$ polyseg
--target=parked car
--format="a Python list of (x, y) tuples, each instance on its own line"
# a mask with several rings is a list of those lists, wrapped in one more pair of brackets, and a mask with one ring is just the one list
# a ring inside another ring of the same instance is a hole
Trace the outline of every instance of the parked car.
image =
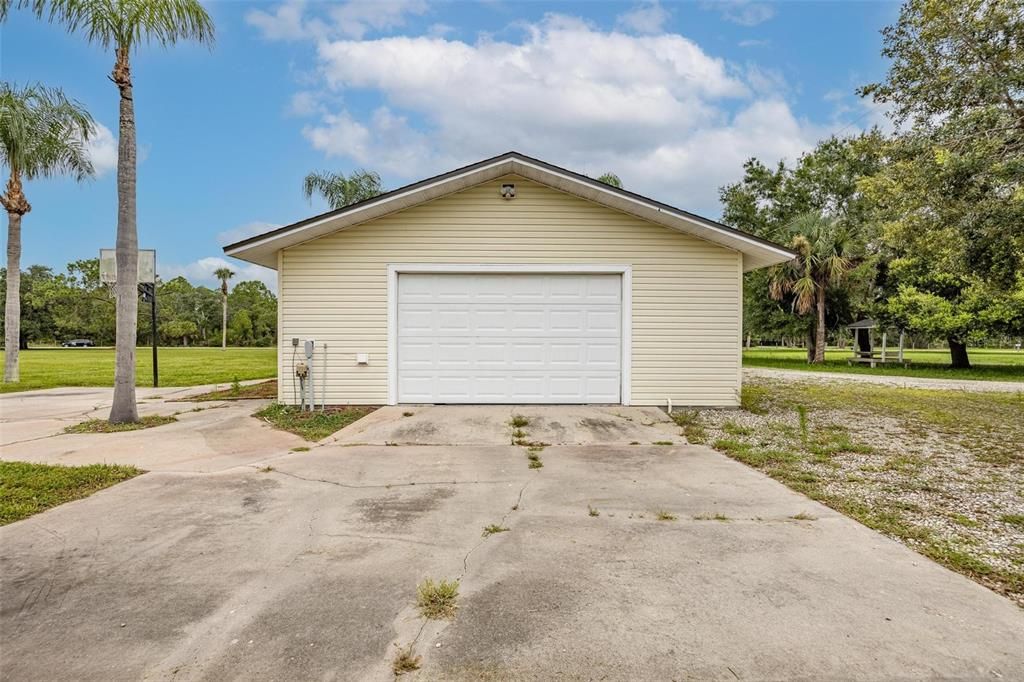
[(62, 343), (61, 345), (68, 348), (79, 347), (93, 347), (95, 346), (94, 342), (90, 339), (72, 339)]

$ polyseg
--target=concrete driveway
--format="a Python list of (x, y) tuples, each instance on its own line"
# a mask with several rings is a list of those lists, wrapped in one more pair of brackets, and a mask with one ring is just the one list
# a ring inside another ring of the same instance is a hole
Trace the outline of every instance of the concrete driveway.
[[(1003, 598), (708, 448), (682, 445), (649, 445), (669, 429), (630, 410), (616, 416), (600, 408), (581, 414), (549, 410), (404, 408), (378, 412), (308, 453), (274, 453), (256, 462), (208, 473), (154, 472), (0, 530), (0, 677), (13, 680), (258, 679), (387, 680), (397, 648), (412, 645), (423, 666), (410, 680), (647, 679), (1024, 678), (1024, 612)], [(598, 433), (597, 422), (618, 418), (632, 434), (585, 445), (553, 445), (540, 452), (544, 467), (528, 469), (525, 448), (508, 445), (507, 415), (529, 411), (535, 421), (524, 428), (530, 441), (564, 427), (565, 441)], [(413, 606), (418, 582), (426, 578), (460, 580), (460, 606), (453, 621), (422, 621)], [(349, 442), (400, 442), (397, 432), (429, 432), (428, 419), (436, 423), (431, 445), (354, 445)], [(439, 433), (479, 433), (460, 446), (441, 443)], [(483, 538), (482, 529), (492, 523), (510, 530)], [(657, 520), (657, 512), (669, 512), (676, 520)]]

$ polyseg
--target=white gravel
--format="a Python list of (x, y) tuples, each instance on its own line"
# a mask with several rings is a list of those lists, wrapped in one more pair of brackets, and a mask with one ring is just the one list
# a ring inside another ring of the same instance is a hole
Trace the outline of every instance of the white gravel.
[(745, 378), (757, 378), (846, 383), (855, 382), (879, 384), (905, 388), (914, 388), (956, 390), (976, 392), (1024, 392), (1024, 382), (1008, 381), (956, 380), (918, 377), (877, 375), (811, 371), (753, 367), (744, 367), (743, 372)]

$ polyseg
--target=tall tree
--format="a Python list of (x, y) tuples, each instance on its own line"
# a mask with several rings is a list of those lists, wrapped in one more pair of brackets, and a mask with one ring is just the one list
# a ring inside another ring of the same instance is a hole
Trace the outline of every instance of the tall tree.
[(378, 196), (383, 192), (380, 175), (375, 172), (360, 169), (346, 175), (329, 171), (317, 171), (309, 173), (304, 179), (303, 191), (306, 198), (311, 199), (315, 194), (324, 198), (328, 202), (331, 211)]
[(140, 43), (156, 43), (166, 47), (188, 39), (212, 45), (214, 37), (214, 23), (199, 0), (0, 0), (0, 19), (5, 16), (10, 6), (28, 7), (39, 16), (64, 25), (69, 32), (82, 32), (88, 41), (114, 51), (115, 59), (111, 79), (120, 93), (117, 183), (118, 207), (116, 250), (117, 276), (115, 291), (117, 305), (116, 326), (116, 357), (114, 395), (109, 420), (114, 423), (139, 421), (135, 393), (135, 356), (137, 333), (138, 291), (138, 249), (136, 195), (136, 160), (137, 154), (133, 86), (130, 57)]
[[(908, 0), (896, 24), (883, 30), (883, 55), (892, 60), (885, 81), (861, 87), (861, 94), (887, 106), (900, 134), (891, 146), (892, 161), (883, 175), (866, 185), (886, 223), (886, 241), (893, 250), (891, 315), (923, 332), (946, 337), (954, 367), (969, 367), (967, 343), (1012, 324), (1014, 305), (1024, 272), (1024, 124), (1024, 7), (1019, 0)], [(987, 301), (984, 312), (977, 307)]]
[(226, 266), (218, 269), (213, 273), (221, 282), (220, 286), (222, 303), (222, 349), (226, 351), (228, 312), (228, 280), (236, 274)]
[(93, 129), (93, 120), (80, 104), (67, 98), (62, 91), (34, 85), (20, 87), (0, 82), (0, 160), (10, 173), (0, 201), (8, 216), (7, 261), (4, 327), (5, 349), (4, 382), (19, 382), (19, 359), (21, 311), (20, 263), (22, 218), (32, 209), (23, 191), (23, 181), (59, 174), (68, 174), (80, 180), (93, 175), (93, 168), (85, 144)]
[(792, 294), (793, 305), (798, 313), (806, 314), (812, 311), (816, 312), (814, 353), (811, 362), (820, 363), (825, 361), (826, 333), (826, 293), (829, 286), (838, 285), (855, 265), (855, 260), (851, 252), (855, 242), (850, 232), (835, 219), (825, 217), (818, 213), (806, 213), (795, 219), (789, 229), (791, 236), (789, 246), (798, 254), (797, 258), (774, 267), (769, 272), (770, 281), (769, 292), (775, 301)]

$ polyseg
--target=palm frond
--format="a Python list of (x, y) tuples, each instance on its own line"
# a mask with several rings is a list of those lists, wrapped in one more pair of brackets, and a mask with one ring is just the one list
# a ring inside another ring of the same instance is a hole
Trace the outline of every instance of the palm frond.
[(69, 174), (79, 180), (92, 176), (94, 171), (86, 143), (96, 127), (93, 119), (80, 103), (66, 97), (61, 90), (37, 85), (17, 86), (7, 83), (0, 83), (0, 157), (11, 172), (29, 179)]
[(0, 20), (12, 8), (23, 8), (50, 22), (64, 25), (69, 32), (81, 32), (89, 42), (96, 43), (106, 48), (115, 47), (131, 48), (143, 43), (156, 43), (166, 47), (186, 40), (212, 45), (215, 39), (212, 19), (198, 0), (0, 0)]

